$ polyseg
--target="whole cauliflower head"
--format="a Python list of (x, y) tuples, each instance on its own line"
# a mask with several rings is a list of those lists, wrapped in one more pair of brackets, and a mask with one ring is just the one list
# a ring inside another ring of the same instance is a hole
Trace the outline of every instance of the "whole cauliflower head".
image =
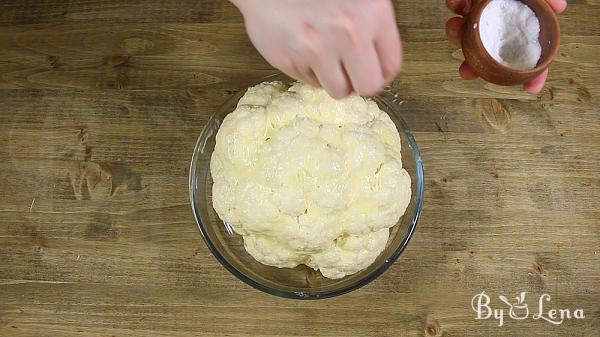
[(230, 224), (237, 233), (243, 236), (245, 248), (256, 260), (264, 264), (279, 267), (293, 267), (303, 264), (320, 271), (327, 278), (340, 278), (357, 272), (369, 266), (385, 248), (389, 235), (389, 228), (395, 225), (406, 209), (411, 198), (410, 177), (402, 167), (400, 137), (394, 123), (373, 101), (354, 95), (341, 100), (333, 100), (324, 90), (299, 83), (287, 88), (282, 82), (265, 82), (248, 89), (235, 110), (226, 116), (216, 136), (216, 144), (211, 160), (211, 173), (213, 180), (213, 206), (221, 219)]

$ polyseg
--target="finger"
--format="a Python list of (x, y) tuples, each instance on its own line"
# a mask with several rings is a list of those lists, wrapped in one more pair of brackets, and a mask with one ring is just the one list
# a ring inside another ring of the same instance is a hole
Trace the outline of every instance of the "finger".
[(449, 9), (456, 14), (460, 15), (464, 15), (463, 8), (465, 7), (467, 0), (446, 0), (446, 4), (448, 8)]
[(318, 80), (314, 80), (308, 77), (305, 77), (299, 80), (301, 82), (317, 88), (320, 88), (321, 86)]
[[(353, 12), (347, 11), (330, 24), (324, 27), (327, 44), (332, 52), (338, 53), (340, 59), (352, 89), (359, 95), (372, 96), (384, 87), (384, 79), (382, 66), (375, 48), (375, 37), (378, 36), (378, 31), (383, 29), (381, 23), (386, 21), (386, 17), (392, 20), (390, 14), (385, 12), (386, 6), (392, 6), (387, 2), (380, 2), (378, 6), (373, 8), (374, 12)], [(372, 22), (364, 28), (359, 22)]]
[(472, 80), (477, 78), (478, 76), (466, 62), (463, 62), (459, 68), (459, 73), (461, 77), (462, 78), (466, 80)]
[(331, 57), (324, 60), (321, 60), (313, 65), (314, 72), (318, 81), (331, 97), (335, 99), (340, 99), (350, 94), (351, 92), (351, 86), (343, 68), (342, 64), (339, 59)]
[(315, 84), (309, 83), (310, 79), (309, 79), (299, 71), (297, 66), (289, 59), (284, 62), (271, 62), (271, 65), (278, 69), (291, 78), (299, 81), (304, 83), (308, 83), (312, 85)]
[[(320, 87), (319, 83), (316, 79), (313, 72), (308, 73), (307, 71), (301, 71), (299, 67), (292, 62), (286, 67), (276, 67), (288, 76), (303, 83), (309, 84), (316, 87)], [(312, 76), (308, 75), (312, 73)]]
[(457, 47), (461, 47), (461, 41), (462, 31), (465, 20), (460, 17), (453, 17), (447, 21), (446, 26), (446, 34), (450, 42)]
[(383, 27), (376, 32), (375, 40), (374, 44), (383, 76), (385, 84), (389, 83), (397, 76), (401, 69), (403, 61), (402, 50), (402, 45), (400, 36), (396, 22), (393, 10), (385, 12), (387, 13), (382, 25)]
[(567, 1), (565, 0), (547, 0), (548, 4), (552, 7), (557, 14), (564, 12), (567, 6)]
[(299, 66), (295, 65), (294, 68), (294, 72), (298, 74), (300, 78), (297, 79), (304, 83), (316, 87), (321, 87), (321, 86), (312, 69), (308, 66)]
[(344, 54), (343, 57), (343, 63), (353, 88), (355, 92), (361, 95), (370, 96), (374, 95), (380, 91), (384, 86), (385, 82), (378, 56), (373, 45), (369, 48), (360, 50), (353, 50)]
[(291, 45), (291, 50), (292, 54), (296, 60), (302, 60), (306, 63), (299, 69), (307, 82), (315, 82), (325, 89), (330, 96), (337, 99), (347, 96), (351, 91), (351, 87), (342, 67), (339, 57), (331, 49), (324, 46), (331, 45), (326, 43), (314, 27), (305, 27), (304, 35), (295, 44)]
[(453, 12), (459, 15), (465, 15), (469, 13), (475, 4), (479, 2), (479, 0), (446, 0), (446, 4), (449, 9)]
[(548, 69), (545, 69), (539, 76), (528, 82), (523, 85), (524, 90), (529, 93), (534, 95), (539, 93), (543, 88), (548, 75)]
[(319, 88), (321, 86), (318, 81), (312, 79), (308, 77), (304, 77), (303, 76), (296, 78), (297, 77), (292, 77), (294, 78), (298, 80), (298, 81), (311, 86)]
[(301, 72), (303, 73), (307, 81), (306, 83), (307, 83), (316, 87), (321, 87), (321, 86), (313, 70), (309, 68), (305, 71)]

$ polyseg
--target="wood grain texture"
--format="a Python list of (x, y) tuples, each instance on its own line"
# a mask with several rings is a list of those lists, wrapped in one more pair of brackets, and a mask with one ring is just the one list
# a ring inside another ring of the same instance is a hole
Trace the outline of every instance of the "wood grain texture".
[[(397, 263), (376, 281), (357, 291), (334, 299), (306, 302), (281, 299), (253, 290), (227, 272), (210, 254), (197, 231), (189, 204), (187, 184), (188, 165), (196, 139), (211, 113), (232, 93), (274, 71), (255, 51), (246, 37), (240, 14), (226, 1), (9, 0), (0, 4), (0, 292), (0, 335), (5, 336), (540, 336), (600, 336), (600, 81), (600, 2), (593, 0), (570, 1), (568, 11), (561, 17), (562, 45), (544, 92), (532, 97), (517, 89), (460, 80), (456, 74), (463, 55), (445, 40), (443, 24), (450, 15), (440, 1), (396, 1), (396, 14), (405, 45), (405, 69), (392, 86), (403, 98), (404, 117), (419, 143), (425, 168), (425, 207), (415, 236)], [(554, 307), (585, 309), (586, 318), (554, 326), (542, 321), (509, 321), (501, 328), (492, 320), (477, 321), (470, 305), (472, 295), (482, 292), (513, 297), (521, 291), (529, 292), (528, 304), (536, 307), (535, 298), (549, 292)]]

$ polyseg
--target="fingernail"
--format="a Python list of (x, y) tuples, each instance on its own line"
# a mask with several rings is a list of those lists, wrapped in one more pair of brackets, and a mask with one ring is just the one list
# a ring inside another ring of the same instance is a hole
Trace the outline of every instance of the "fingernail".
[(462, 9), (463, 14), (467, 14), (471, 11), (472, 7), (472, 1), (470, 0), (466, 0), (465, 3), (464, 7)]

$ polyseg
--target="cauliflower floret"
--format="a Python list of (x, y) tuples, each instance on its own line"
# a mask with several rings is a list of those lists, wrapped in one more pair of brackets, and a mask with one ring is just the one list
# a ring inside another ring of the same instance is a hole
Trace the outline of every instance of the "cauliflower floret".
[(348, 204), (348, 201), (350, 197), (349, 188), (342, 179), (336, 179), (318, 182), (316, 178), (313, 183), (305, 185), (306, 194), (313, 200), (315, 204), (321, 208), (326, 209), (329, 211), (340, 210), (344, 210)]
[[(270, 200), (273, 193), (271, 189), (250, 180), (246, 180), (238, 184), (234, 192), (236, 202), (235, 211), (237, 218), (243, 221), (243, 228), (247, 231), (253, 233), (263, 233), (273, 231), (271, 223), (277, 223), (281, 213)], [(256, 208), (258, 200), (261, 206)], [(233, 223), (234, 228), (239, 224)]]
[(318, 210), (315, 212), (309, 210), (308, 213), (295, 217), (288, 217), (277, 230), (281, 231), (276, 235), (278, 238), (278, 242), (282, 242), (295, 251), (305, 253), (315, 253), (323, 250), (329, 248), (334, 240), (342, 234), (342, 230), (339, 224), (336, 216)]
[(287, 267), (292, 268), (298, 265), (298, 261), (303, 259), (302, 255), (279, 243), (271, 239), (261, 235), (246, 235), (244, 238), (244, 246), (247, 252), (251, 255), (258, 261), (264, 264), (279, 267)]
[(390, 223), (395, 224), (402, 215), (410, 202), (411, 193), (410, 186), (411, 183), (409, 174), (401, 167), (401, 163), (391, 157), (387, 157), (374, 174), (366, 175), (364, 179), (354, 181), (353, 190), (360, 197), (355, 197), (347, 212), (342, 213), (340, 221), (343, 223), (345, 229), (348, 233), (357, 235), (380, 230), (380, 229), (390, 227)]
[(306, 264), (330, 278), (340, 278), (368, 267), (384, 249), (389, 235), (389, 228), (396, 224), (410, 202), (410, 177), (402, 167), (400, 137), (391, 119), (377, 107), (376, 103), (356, 95), (340, 100), (333, 100), (324, 90), (298, 83), (286, 90), (282, 82), (269, 82), (250, 88), (238, 104), (237, 109), (227, 116), (217, 134), (215, 149), (211, 158), (211, 173), (213, 180), (213, 206), (220, 218), (231, 225), (237, 233), (243, 235), (246, 251), (261, 263), (278, 267), (294, 267), (300, 264)]
[(344, 147), (345, 145), (346, 160), (351, 170), (364, 170), (365, 174), (370, 173), (374, 173), (377, 168), (382, 164), (385, 156), (385, 146), (373, 132), (361, 128), (360, 131), (353, 130), (344, 132), (343, 137)]
[(250, 166), (256, 152), (262, 145), (265, 138), (266, 120), (265, 108), (260, 106), (247, 106), (243, 105), (236, 108), (236, 113), (227, 115), (217, 134), (216, 139), (215, 152), (220, 154), (232, 164), (244, 166)]
[(275, 97), (266, 109), (268, 119), (272, 128), (280, 128), (285, 126), (294, 121), (298, 115), (302, 116), (301, 109), (301, 100), (296, 94), (289, 92), (284, 92), (279, 96)]
[(341, 127), (333, 124), (321, 124), (319, 128), (319, 135), (326, 143), (330, 147), (335, 149), (343, 147), (342, 134), (343, 132)]
[(329, 249), (319, 253), (311, 255), (310, 259), (306, 264), (313, 268), (318, 268), (325, 277), (336, 279), (355, 273), (370, 266), (377, 257), (385, 248), (389, 234), (389, 229), (385, 228), (375, 232), (371, 232), (365, 235), (357, 236), (353, 235), (339, 238), (333, 246)]
[(273, 195), (273, 202), (283, 214), (294, 217), (299, 216), (305, 212), (308, 208), (308, 203), (302, 190), (299, 184), (294, 184), (290, 186), (281, 186), (280, 188), (276, 189)]
[(232, 192), (233, 187), (231, 186), (230, 182), (225, 179), (219, 179), (214, 182), (212, 191), (213, 205), (216, 211), (219, 215), (222, 220), (228, 223), (239, 223), (239, 219), (235, 213), (235, 204), (236, 200), (235, 196)]
[(264, 82), (248, 89), (245, 94), (238, 102), (238, 107), (245, 105), (267, 106), (271, 103), (274, 97), (278, 97), (285, 89), (285, 85), (279, 81), (274, 81), (272, 82)]
[(383, 143), (387, 146), (389, 150), (400, 155), (401, 142), (400, 137), (394, 123), (387, 114), (382, 113), (379, 118), (369, 123), (369, 129), (375, 132), (379, 137)]

